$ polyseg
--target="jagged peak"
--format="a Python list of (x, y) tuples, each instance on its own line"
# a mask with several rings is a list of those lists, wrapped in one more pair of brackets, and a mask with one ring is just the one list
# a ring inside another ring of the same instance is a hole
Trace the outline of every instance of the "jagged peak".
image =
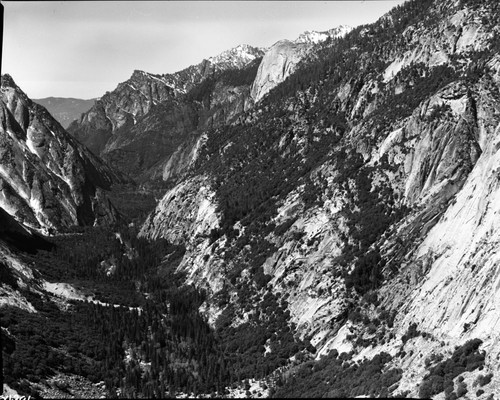
[(1, 75), (1, 86), (3, 87), (7, 87), (18, 88), (18, 87), (10, 74), (5, 74)]
[(213, 64), (217, 64), (222, 62), (235, 61), (241, 60), (249, 62), (263, 55), (266, 49), (252, 46), (245, 44), (241, 44), (233, 48), (227, 50), (215, 56), (208, 58), (208, 61)]
[(320, 31), (308, 30), (299, 35), (299, 37), (293, 42), (298, 43), (318, 43), (324, 41), (329, 38), (334, 38), (343, 36), (353, 29), (351, 26), (345, 25), (340, 25), (336, 27), (325, 31)]
[[(129, 80), (135, 80), (154, 79), (164, 81), (165, 76), (169, 74), (155, 74), (140, 70), (134, 70), (134, 71)], [(128, 81), (124, 82), (122, 83), (127, 83)]]
[(7, 74), (3, 74), (0, 78), (1, 82), (2, 94), (2, 100), (8, 102), (12, 101), (14, 99), (21, 99), (25, 103), (30, 105), (31, 101), (26, 94), (15, 82), (11, 75)]
[(138, 69), (134, 70), (132, 74), (130, 79), (141, 79), (148, 76), (149, 74), (146, 72), (142, 70), (136, 70)]

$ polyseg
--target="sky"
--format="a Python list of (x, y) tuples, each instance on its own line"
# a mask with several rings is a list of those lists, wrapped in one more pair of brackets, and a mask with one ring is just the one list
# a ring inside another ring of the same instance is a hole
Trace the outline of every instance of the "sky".
[(353, 26), (374, 22), (381, 16), (405, 0), (325, 1), (109, 1), (0, 1), (4, 6), (4, 23), (1, 74), (8, 73), (30, 98), (69, 97), (88, 99), (101, 96), (129, 78), (135, 69), (157, 74), (173, 73), (241, 44), (246, 44), (258, 47), (268, 47), (282, 39), (294, 39), (307, 30), (324, 31), (342, 24)]

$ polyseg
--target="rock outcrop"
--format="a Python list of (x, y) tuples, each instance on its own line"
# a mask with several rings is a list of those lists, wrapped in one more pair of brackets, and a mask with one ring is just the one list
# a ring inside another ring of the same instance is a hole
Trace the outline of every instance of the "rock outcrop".
[(173, 189), (167, 192), (158, 204), (154, 212), (150, 214), (143, 225), (139, 235), (151, 239), (163, 238), (174, 244), (183, 244), (186, 248), (186, 253), (177, 270), (187, 274), (188, 282), (200, 285), (211, 289), (211, 294), (221, 290), (224, 279), (224, 271), (220, 260), (210, 257), (213, 242), (210, 238), (212, 231), (217, 230), (220, 224), (220, 215), (217, 211), (216, 197), (210, 181), (207, 177), (200, 176), (193, 179), (189, 179), (178, 185)]
[(352, 28), (345, 26), (341, 26), (324, 32), (307, 31), (302, 34), (294, 41), (286, 40), (279, 41), (270, 47), (266, 52), (259, 67), (256, 78), (252, 86), (251, 93), (252, 98), (256, 103), (263, 98), (269, 91), (287, 78), (295, 69), (298, 63), (307, 55), (314, 45), (328, 39), (340, 37), (346, 34)]
[(50, 114), (41, 106), (31, 101), (14, 82), (10, 75), (3, 75), (1, 91), (0, 162), (0, 207), (26, 226), (44, 231), (56, 230), (73, 225), (98, 223), (99, 220), (116, 218), (116, 213), (101, 191), (110, 188), (111, 183), (121, 179), (108, 167), (72, 138)]

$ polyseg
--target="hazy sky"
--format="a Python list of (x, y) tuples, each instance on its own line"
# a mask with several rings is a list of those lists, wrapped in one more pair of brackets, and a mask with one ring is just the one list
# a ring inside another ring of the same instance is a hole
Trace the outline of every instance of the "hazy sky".
[(354, 26), (373, 22), (396, 5), (402, 4), (405, 0), (391, 0), (381, 1), (368, 0), (364, 1), (122, 1), (48, 1), (40, 2), (4, 1), (4, 19), (2, 73), (9, 73), (31, 99), (51, 96), (85, 98), (99, 97), (130, 77), (135, 68), (153, 73), (166, 73), (175, 72), (240, 44), (267, 47), (282, 39), (294, 39), (305, 30), (323, 31), (341, 24)]

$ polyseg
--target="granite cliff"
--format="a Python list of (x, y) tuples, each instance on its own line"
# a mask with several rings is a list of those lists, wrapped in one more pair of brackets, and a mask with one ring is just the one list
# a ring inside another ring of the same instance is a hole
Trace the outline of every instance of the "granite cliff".
[(115, 220), (116, 213), (103, 192), (109, 188), (113, 181), (121, 181), (120, 177), (85, 148), (75, 141), (43, 107), (31, 101), (15, 83), (9, 75), (3, 75), (1, 79), (1, 147), (0, 182), (1, 188), (0, 207), (28, 227), (43, 231), (56, 231), (72, 225), (91, 224), (106, 220)]
[(293, 41), (285, 39), (279, 41), (266, 50), (255, 80), (252, 85), (251, 92), (252, 99), (257, 102), (263, 98), (269, 91), (287, 78), (295, 69), (297, 65), (310, 51), (316, 44), (342, 36), (349, 32), (352, 28), (345, 26), (341, 26), (324, 32), (306, 31)]

